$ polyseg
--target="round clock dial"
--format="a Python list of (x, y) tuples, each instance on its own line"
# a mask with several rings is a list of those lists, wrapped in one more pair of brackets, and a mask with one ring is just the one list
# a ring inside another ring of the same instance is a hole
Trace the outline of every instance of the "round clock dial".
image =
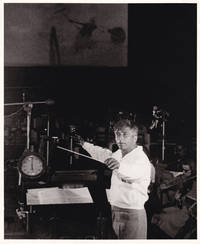
[(20, 161), (19, 165), (19, 169), (23, 176), (27, 177), (34, 178), (41, 176), (44, 172), (45, 170), (45, 166), (46, 166), (44, 162), (40, 156), (34, 153), (31, 153), (31, 152), (27, 154), (23, 156), (23, 157)]

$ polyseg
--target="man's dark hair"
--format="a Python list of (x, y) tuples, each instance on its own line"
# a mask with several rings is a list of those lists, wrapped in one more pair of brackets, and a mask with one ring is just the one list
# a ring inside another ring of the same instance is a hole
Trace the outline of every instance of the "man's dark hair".
[(115, 122), (113, 127), (114, 131), (117, 130), (121, 129), (123, 127), (128, 127), (132, 129), (138, 134), (138, 130), (139, 130), (137, 125), (133, 120), (127, 119), (121, 119)]

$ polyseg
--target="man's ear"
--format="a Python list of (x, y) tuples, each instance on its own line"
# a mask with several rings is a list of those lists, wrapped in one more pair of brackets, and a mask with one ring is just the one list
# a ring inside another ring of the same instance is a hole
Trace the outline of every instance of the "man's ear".
[(138, 135), (135, 135), (134, 138), (134, 139), (136, 143), (138, 139)]

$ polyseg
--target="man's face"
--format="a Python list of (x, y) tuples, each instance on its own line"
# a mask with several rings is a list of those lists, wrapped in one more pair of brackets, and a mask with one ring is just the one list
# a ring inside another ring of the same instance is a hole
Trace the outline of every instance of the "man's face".
[(137, 137), (137, 133), (132, 129), (128, 127), (125, 126), (117, 130), (115, 130), (115, 139), (118, 146), (121, 150), (127, 153), (131, 151), (136, 147)]

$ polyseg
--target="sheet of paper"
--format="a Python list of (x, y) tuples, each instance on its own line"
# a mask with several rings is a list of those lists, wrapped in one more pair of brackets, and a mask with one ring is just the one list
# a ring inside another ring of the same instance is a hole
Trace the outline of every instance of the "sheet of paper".
[(49, 187), (47, 188), (41, 188), (27, 189), (26, 197), (27, 201), (27, 205), (35, 205), (40, 204), (39, 200), (39, 196), (38, 193), (42, 191), (50, 192), (50, 193), (54, 192), (60, 188), (56, 187)]
[(30, 194), (36, 195), (39, 193), (37, 192), (43, 191), (47, 191), (51, 192), (56, 189), (60, 189), (57, 187), (50, 187), (46, 188), (41, 188), (27, 189), (27, 193)]
[(81, 188), (71, 188), (66, 189), (52, 188), (45, 188), (35, 189), (32, 191), (28, 191), (27, 196), (27, 203), (28, 205), (47, 204), (65, 204), (84, 203), (93, 203), (91, 196), (87, 187), (83, 187)]
[(39, 204), (39, 200), (38, 195), (34, 195), (32, 194), (26, 193), (26, 199), (27, 205), (38, 205)]

